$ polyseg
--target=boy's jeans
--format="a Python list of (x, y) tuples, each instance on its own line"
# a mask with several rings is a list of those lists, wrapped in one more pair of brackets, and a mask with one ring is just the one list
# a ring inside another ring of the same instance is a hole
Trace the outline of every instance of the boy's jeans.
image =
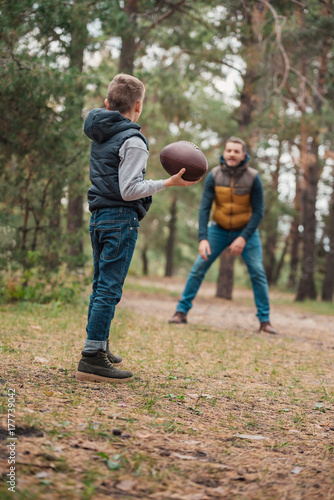
[(88, 313), (87, 336), (89, 340), (106, 341), (109, 336), (110, 325), (114, 315), (115, 307), (121, 299), (123, 286), (131, 261), (137, 240), (139, 224), (137, 212), (123, 207), (99, 209), (92, 212), (89, 229), (93, 251), (94, 266), (93, 290), (91, 295)]
[[(226, 247), (230, 245), (241, 233), (241, 231), (227, 231), (214, 222), (208, 229), (208, 239), (211, 249), (211, 254), (206, 262), (198, 253), (197, 258), (188, 277), (181, 299), (177, 306), (177, 311), (187, 314), (192, 305), (193, 298), (194, 299), (208, 269)], [(268, 285), (262, 261), (262, 247), (258, 230), (256, 230), (247, 242), (243, 251), (242, 256), (247, 266), (251, 279), (258, 316), (260, 322), (269, 321), (270, 305), (269, 307)]]

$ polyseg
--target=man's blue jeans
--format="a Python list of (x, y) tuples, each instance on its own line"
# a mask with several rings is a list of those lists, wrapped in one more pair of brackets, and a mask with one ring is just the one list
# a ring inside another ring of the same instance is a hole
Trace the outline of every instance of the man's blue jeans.
[[(211, 254), (206, 262), (199, 254), (188, 277), (181, 299), (177, 306), (177, 311), (187, 314), (191, 307), (194, 299), (206, 273), (214, 261), (218, 258), (222, 251), (232, 243), (241, 233), (241, 231), (226, 231), (214, 222), (208, 229), (208, 239), (211, 249)], [(268, 285), (262, 261), (262, 247), (258, 230), (256, 230), (247, 242), (243, 251), (242, 256), (247, 266), (251, 279), (257, 311), (257, 315), (260, 322), (269, 321), (270, 308), (269, 304)]]
[(92, 212), (89, 228), (93, 252), (94, 266), (93, 290), (91, 295), (88, 313), (87, 336), (89, 340), (106, 341), (109, 337), (110, 325), (115, 313), (115, 308), (121, 298), (123, 286), (131, 261), (137, 240), (139, 224), (137, 213), (133, 210), (120, 207), (119, 208), (101, 209)]

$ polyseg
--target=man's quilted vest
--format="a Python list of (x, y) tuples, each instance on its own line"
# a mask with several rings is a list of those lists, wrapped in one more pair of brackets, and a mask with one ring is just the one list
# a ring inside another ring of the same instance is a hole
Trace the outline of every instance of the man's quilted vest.
[(258, 173), (257, 171), (246, 164), (240, 167), (232, 168), (225, 165), (220, 165), (212, 169), (212, 173), (215, 183), (215, 198), (213, 204), (213, 220), (226, 230), (238, 230), (246, 226), (252, 216), (251, 193), (253, 182)]

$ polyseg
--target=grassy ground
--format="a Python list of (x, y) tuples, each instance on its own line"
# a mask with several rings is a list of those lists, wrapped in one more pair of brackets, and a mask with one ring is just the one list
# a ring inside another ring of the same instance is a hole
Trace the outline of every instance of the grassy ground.
[[(19, 304), (1, 307), (1, 346), (0, 363), (2, 418), (0, 433), (1, 499), (14, 498), (6, 483), (9, 470), (8, 409), (8, 392), (15, 390), (15, 459), (16, 487), (14, 497), (20, 499), (157, 499), (194, 500), (217, 499), (334, 499), (333, 349), (329, 346), (296, 341), (290, 336), (249, 335), (243, 331), (223, 331), (199, 325), (174, 326), (119, 308), (112, 329), (113, 349), (124, 357), (124, 367), (133, 370), (137, 376), (129, 383), (120, 385), (79, 383), (74, 377), (84, 339), (86, 304), (72, 306)], [(164, 295), (160, 289), (158, 296), (164, 301)]]

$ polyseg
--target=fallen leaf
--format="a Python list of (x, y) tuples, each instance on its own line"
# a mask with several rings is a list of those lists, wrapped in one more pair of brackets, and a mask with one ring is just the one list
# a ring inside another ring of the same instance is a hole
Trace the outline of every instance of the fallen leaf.
[(45, 358), (36, 356), (35, 356), (34, 361), (38, 363), (41, 363), (46, 364), (50, 362)]
[(155, 499), (162, 500), (160, 499), (175, 500), (210, 500), (208, 496), (204, 493), (200, 492), (195, 492), (195, 491), (187, 494), (181, 493), (172, 493), (168, 491), (164, 492), (160, 492), (150, 495), (150, 498)]
[(187, 460), (197, 460), (198, 458), (193, 456), (183, 455), (177, 453), (173, 453), (173, 457), (174, 456), (180, 459)]
[(210, 493), (215, 495), (219, 495), (219, 498), (223, 498), (223, 497), (227, 498), (227, 490), (224, 488), (220, 486), (216, 488), (210, 490)]
[(240, 434), (236, 434), (235, 437), (242, 438), (242, 439), (259, 440), (268, 439), (268, 438), (261, 435), (256, 435)]
[(48, 472), (42, 471), (40, 472), (36, 474), (35, 473), (35, 477), (41, 479), (45, 478), (49, 478), (53, 476)]
[(77, 443), (80, 448), (96, 451), (100, 449), (99, 448), (96, 444), (92, 442), (87, 441), (85, 442), (79, 442)]
[(64, 446), (55, 445), (53, 448), (53, 451), (58, 452), (62, 452), (65, 448)]
[(233, 470), (232, 467), (222, 464), (218, 463), (210, 463), (210, 468), (217, 468), (223, 470)]
[(129, 492), (135, 489), (136, 484), (137, 486), (137, 481), (136, 481), (132, 479), (125, 479), (115, 485), (116, 488), (122, 491)]
[(137, 435), (136, 436), (140, 439), (148, 439), (154, 435), (152, 434), (143, 434), (139, 432), (135, 434)]
[(194, 393), (189, 393), (185, 395), (193, 399), (197, 399), (199, 396), (198, 394)]
[(298, 474), (304, 469), (301, 467), (297, 467), (299, 466), (296, 467), (292, 470), (291, 471), (292, 474)]

